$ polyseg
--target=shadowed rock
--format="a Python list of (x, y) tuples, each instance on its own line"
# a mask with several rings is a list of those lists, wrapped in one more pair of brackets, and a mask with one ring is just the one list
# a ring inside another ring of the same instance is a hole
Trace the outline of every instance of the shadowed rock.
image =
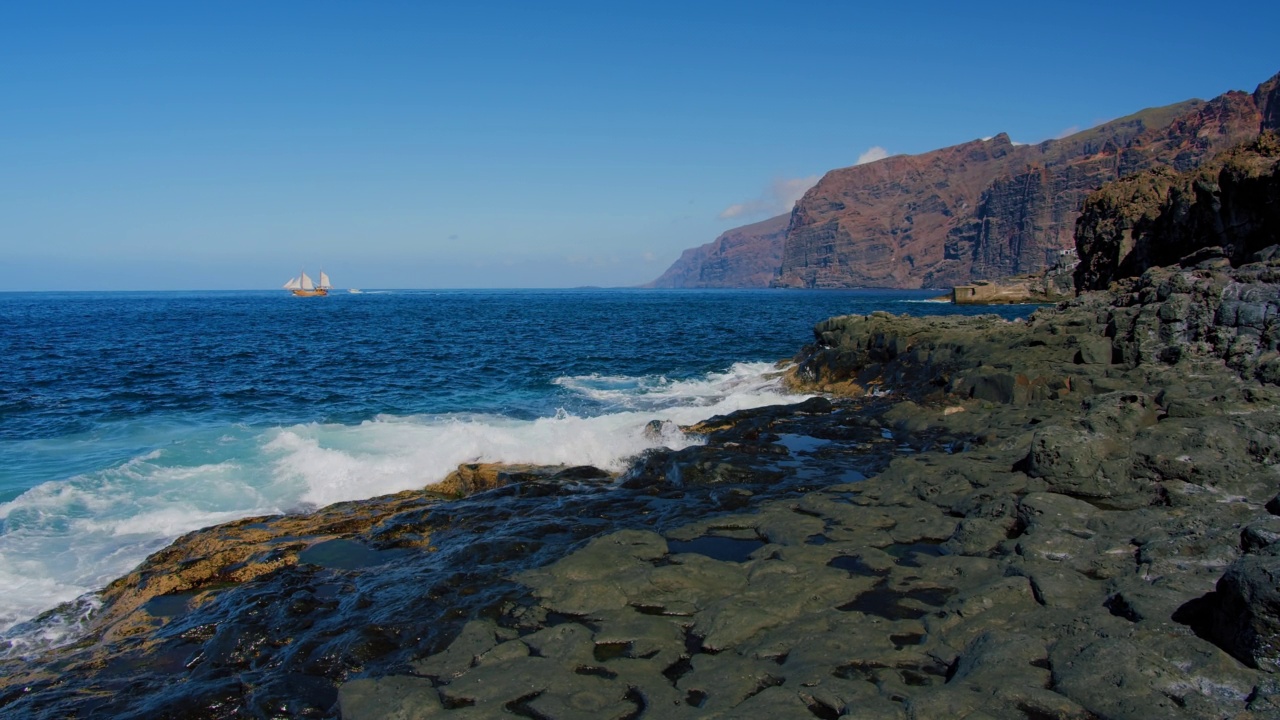
[[(1218, 156), (1195, 171), (1179, 173), (1167, 167), (1148, 171), (1106, 186), (1087, 199), (1075, 233), (1082, 261), (1074, 273), (1078, 290), (1104, 289), (1114, 280), (1140, 275), (1148, 268), (1182, 262), (1188, 266), (1219, 263), (1242, 264), (1280, 238), (1280, 137), (1269, 131), (1253, 143)], [(1258, 303), (1267, 301), (1261, 296), (1231, 301), (1222, 310), (1233, 323), (1261, 330), (1266, 315)]]
[(1269, 552), (1262, 554), (1251, 554), (1237, 560), (1227, 570), (1217, 585), (1217, 607), (1212, 611), (1211, 633), (1220, 644), (1234, 655), (1251, 666), (1272, 673), (1280, 672), (1280, 556)]

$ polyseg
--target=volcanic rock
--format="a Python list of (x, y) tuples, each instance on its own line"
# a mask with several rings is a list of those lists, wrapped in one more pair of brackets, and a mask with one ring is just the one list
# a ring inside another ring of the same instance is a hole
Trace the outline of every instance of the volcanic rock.
[(726, 231), (710, 243), (688, 250), (660, 277), (644, 286), (656, 288), (721, 288), (766, 287), (777, 277), (782, 258), (782, 247), (790, 216), (783, 214), (760, 222)]
[(1216, 640), (1234, 655), (1254, 667), (1273, 673), (1280, 672), (1280, 556), (1273, 553), (1247, 555), (1235, 561), (1227, 570), (1217, 585), (1216, 607), (1213, 611), (1211, 631)]
[(899, 156), (830, 172), (796, 204), (788, 231), (778, 285), (792, 287), (943, 287), (1040, 271), (1052, 263), (1060, 251), (1072, 248), (1075, 223), (1086, 195), (1108, 182), (1154, 166), (1184, 171), (1230, 146), (1256, 136), (1273, 121), (1262, 119), (1259, 101), (1273, 114), (1274, 78), (1252, 94), (1232, 91), (1207, 102), (1197, 100), (1143, 111), (1071, 136), (1034, 145), (1015, 145), (1005, 133), (916, 156)]
[[(1139, 275), (1148, 268), (1182, 262), (1189, 266), (1221, 260), (1237, 266), (1249, 261), (1254, 254), (1280, 240), (1280, 137), (1269, 131), (1250, 144), (1226, 152), (1196, 170), (1179, 173), (1165, 167), (1138, 174), (1107, 186), (1088, 197), (1076, 231), (1082, 261), (1074, 273), (1079, 290), (1102, 289), (1117, 279)], [(1225, 311), (1238, 318), (1243, 306), (1245, 324), (1259, 328), (1265, 317), (1258, 316), (1257, 298), (1252, 303), (1233, 301)]]
[[(807, 388), (873, 389), (881, 409), (844, 414), (841, 402), (792, 406), (791, 415), (762, 408), (711, 420), (702, 429), (753, 458), (770, 457), (769, 446), (808, 447), (805, 464), (828, 480), (800, 497), (749, 503), (739, 511), (657, 531), (626, 530), (597, 537), (581, 550), (516, 577), (534, 599), (511, 617), (474, 620), (452, 644), (414, 664), (432, 685), (418, 685), (424, 708), (437, 696), (449, 701), (424, 717), (522, 712), (535, 717), (814, 717), (1273, 718), (1277, 645), (1275, 517), (1268, 512), (1280, 476), (1279, 390), (1257, 373), (1266, 348), (1237, 353), (1241, 327), (1270, 334), (1275, 323), (1265, 311), (1260, 330), (1222, 311), (1247, 286), (1266, 294), (1280, 281), (1278, 258), (1238, 268), (1151, 269), (1112, 295), (1089, 294), (1012, 323), (995, 317), (912, 318), (881, 313), (830, 319), (815, 327), (815, 343), (801, 353), (791, 382)], [(897, 452), (875, 477), (844, 483), (821, 453), (850, 428), (876, 429), (888, 445), (906, 440), (919, 450)], [(374, 691), (386, 678), (349, 681), (339, 692), (345, 718), (373, 718), (408, 702), (403, 689), (381, 699)], [(829, 445), (804, 445), (790, 434), (800, 426)], [(650, 459), (633, 471), (638, 478), (667, 467)]]
[[(914, 156), (898, 156), (830, 172), (788, 214), (727, 231), (710, 244), (688, 250), (650, 287), (949, 287), (1018, 276), (1035, 277), (1075, 247), (1075, 225), (1087, 196), (1106, 183), (1151, 168), (1185, 173), (1224, 149), (1268, 131), (1280, 131), (1280, 78), (1280, 74), (1259, 85), (1252, 95), (1234, 90), (1209, 101), (1194, 100), (1150, 109), (1069, 136), (1032, 145), (1015, 144), (1005, 133)], [(1029, 300), (1055, 302), (1066, 289), (1037, 279)], [(1158, 203), (1158, 196), (1139, 196), (1133, 200)], [(1028, 283), (1013, 283), (1015, 291)]]

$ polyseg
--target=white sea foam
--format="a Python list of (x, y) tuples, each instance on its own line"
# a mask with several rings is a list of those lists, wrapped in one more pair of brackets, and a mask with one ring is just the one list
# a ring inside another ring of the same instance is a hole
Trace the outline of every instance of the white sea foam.
[[(142, 559), (185, 532), (256, 513), (279, 512), (276, 505), (262, 500), (261, 494), (237, 479), (238, 467), (233, 463), (168, 466), (165, 451), (151, 451), (114, 468), (36, 486), (11, 502), (0, 504), (3, 532), (0, 536), (0, 632), (55, 605), (76, 599), (132, 569)], [(50, 644), (79, 626), (64, 614), (34, 630)], [(29, 647), (34, 638), (25, 638), (17, 647)]]
[(713, 373), (701, 378), (682, 380), (670, 380), (664, 376), (650, 376), (640, 377), (592, 375), (564, 377), (555, 379), (556, 384), (610, 406), (620, 409), (651, 410), (669, 407), (704, 408), (710, 406), (740, 402), (755, 403), (758, 399), (768, 403), (789, 402), (782, 395), (778, 379), (779, 371), (774, 365), (767, 363), (738, 363), (723, 373)]
[[(628, 458), (654, 446), (681, 447), (700, 441), (670, 429), (655, 437), (644, 429), (654, 419), (686, 424), (740, 409), (800, 400), (783, 392), (774, 365), (756, 362), (694, 379), (674, 380), (659, 376), (635, 378), (597, 375), (559, 378), (557, 385), (602, 407), (601, 414), (581, 417), (562, 410), (553, 416), (530, 420), (476, 414), (381, 416), (357, 425), (309, 424), (267, 429), (232, 426), (193, 428), (176, 440), (168, 427), (156, 447), (114, 466), (38, 485), (0, 508), (0, 657), (72, 640), (84, 615), (92, 609), (92, 593), (183, 533), (240, 517), (281, 512), (411, 489), (442, 479), (462, 462), (515, 462), (596, 466), (612, 470), (623, 470)], [(24, 622), (55, 605), (81, 599), (49, 621), (34, 625)]]

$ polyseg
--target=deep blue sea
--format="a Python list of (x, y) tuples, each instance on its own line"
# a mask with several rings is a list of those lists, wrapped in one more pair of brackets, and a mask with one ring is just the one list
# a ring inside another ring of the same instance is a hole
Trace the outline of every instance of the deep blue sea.
[(658, 443), (674, 447), (694, 441), (677, 433), (655, 441), (642, 431), (653, 418), (688, 423), (741, 408), (796, 401), (780, 389), (775, 365), (812, 340), (812, 326), (826, 317), (879, 310), (915, 314), (996, 312), (1010, 318), (1030, 313), (1030, 306), (976, 309), (929, 301), (938, 291), (677, 291), (584, 289), (549, 291), (371, 291), (308, 299), (275, 292), (0, 293), (0, 633), (58, 604), (80, 598), (90, 608), (94, 592), (182, 533), (240, 517), (290, 511), (415, 488), (441, 479), (461, 462), (484, 461), (585, 464), (621, 470), (628, 458)]

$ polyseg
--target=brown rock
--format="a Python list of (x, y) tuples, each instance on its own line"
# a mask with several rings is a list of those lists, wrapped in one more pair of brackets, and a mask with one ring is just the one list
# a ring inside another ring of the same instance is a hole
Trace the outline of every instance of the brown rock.
[(1167, 168), (1159, 168), (1115, 182), (1089, 196), (1077, 226), (1077, 243), (1081, 261), (1075, 272), (1076, 285), (1079, 290), (1103, 289), (1115, 280), (1140, 275), (1150, 267), (1178, 263), (1193, 265), (1220, 257), (1237, 266), (1249, 261), (1253, 253), (1275, 243), (1280, 235), (1280, 137), (1269, 131), (1251, 143), (1224, 153), (1197, 170), (1179, 173)]
[[(245, 583), (298, 562), (301, 552), (327, 541), (355, 536), (384, 521), (388, 516), (417, 509), (439, 500), (421, 491), (408, 491), (365, 501), (338, 503), (307, 514), (248, 518), (186, 534), (148, 558), (132, 572), (112, 582), (100, 593), (104, 611), (93, 622), (105, 640), (129, 636), (154, 624), (143, 606), (156, 597), (178, 594), (189, 595), (191, 606), (206, 602), (227, 586)], [(419, 538), (403, 538), (410, 543), (425, 545), (430, 541), (425, 527)]]
[(1064, 272), (1027, 275), (996, 281), (978, 281), (965, 285), (959, 285), (953, 288), (950, 300), (957, 305), (1042, 304), (1056, 303), (1074, 296), (1074, 288), (1071, 282), (1070, 269), (1074, 263)]
[(461, 497), (510, 484), (510, 483), (545, 476), (561, 468), (554, 468), (525, 464), (483, 463), (470, 463), (460, 465), (440, 482), (426, 486), (425, 490), (451, 496)]
[[(1108, 182), (1149, 167), (1191, 168), (1217, 152), (1257, 135), (1263, 124), (1255, 95), (1232, 91), (1209, 102), (1193, 101), (1144, 111), (1066, 138), (1033, 145), (1016, 145), (1004, 134), (914, 156), (897, 156), (868, 164), (831, 171), (796, 205), (787, 234), (779, 285), (794, 287), (937, 287), (1040, 271), (1073, 244), (1074, 223), (1085, 195)], [(1270, 103), (1271, 94), (1260, 88), (1257, 97)]]
[(645, 286), (655, 288), (705, 288), (766, 287), (776, 278), (782, 257), (782, 248), (790, 216), (784, 214), (760, 222), (726, 231), (711, 243), (687, 250), (663, 275)]
[(688, 250), (663, 275), (645, 287), (944, 287), (1037, 273), (1054, 264), (1061, 252), (1074, 248), (1074, 229), (1086, 196), (1106, 183), (1154, 167), (1186, 172), (1218, 152), (1267, 130), (1280, 130), (1280, 74), (1264, 82), (1251, 94), (1233, 90), (1209, 101), (1194, 100), (1145, 110), (1070, 136), (1033, 145), (1017, 145), (1005, 133), (914, 156), (897, 156), (871, 163), (830, 171), (789, 213), (728, 231), (711, 243)]

